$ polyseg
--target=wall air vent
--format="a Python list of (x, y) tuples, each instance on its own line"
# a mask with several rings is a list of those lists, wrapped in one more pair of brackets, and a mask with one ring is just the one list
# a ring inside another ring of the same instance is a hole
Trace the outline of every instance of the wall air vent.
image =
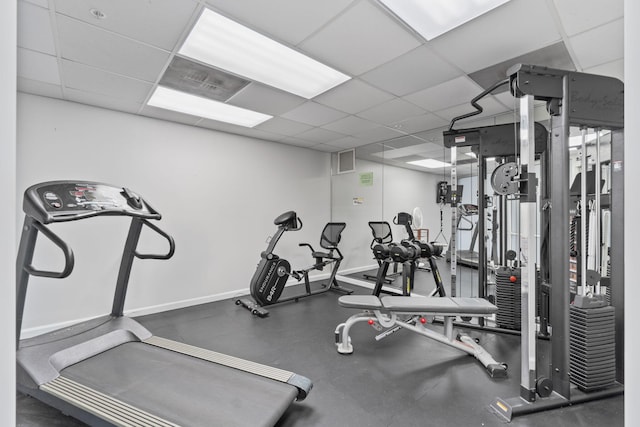
[(161, 79), (159, 85), (193, 95), (224, 102), (251, 82), (225, 72), (178, 56), (175, 56)]
[(355, 171), (355, 149), (350, 149), (344, 151), (338, 152), (337, 157), (337, 174), (348, 173)]

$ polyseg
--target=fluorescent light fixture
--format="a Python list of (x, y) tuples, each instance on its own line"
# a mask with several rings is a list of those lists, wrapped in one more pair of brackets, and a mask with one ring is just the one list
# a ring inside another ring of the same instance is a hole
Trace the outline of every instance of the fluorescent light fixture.
[(201, 97), (189, 94), (161, 86), (158, 86), (148, 102), (148, 105), (210, 119), (242, 126), (249, 127), (253, 127), (273, 117), (272, 116)]
[(393, 13), (427, 40), (431, 40), (505, 3), (510, 0), (392, 0), (378, 0), (383, 4)]
[(308, 99), (312, 98), (350, 79), (350, 77), (336, 70), (208, 9), (205, 8), (178, 53), (185, 56), (246, 78), (272, 86)]
[(422, 159), (424, 160), (420, 160), (407, 162), (409, 164), (423, 167), (432, 169), (435, 168), (440, 168), (447, 167), (451, 166), (451, 164), (446, 162), (439, 161), (434, 159)]

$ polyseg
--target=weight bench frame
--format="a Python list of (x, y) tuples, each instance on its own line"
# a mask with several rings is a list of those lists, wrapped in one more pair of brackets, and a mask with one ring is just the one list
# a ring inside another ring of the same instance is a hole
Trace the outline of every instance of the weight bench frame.
[[(453, 321), (458, 316), (484, 317), (497, 312), (497, 307), (486, 300), (481, 298), (423, 297), (383, 296), (381, 299), (373, 295), (351, 295), (339, 297), (339, 306), (364, 310), (348, 318), (346, 322), (339, 324), (334, 332), (338, 354), (353, 354), (353, 349), (349, 332), (352, 326), (360, 322), (376, 323), (385, 328), (390, 328), (382, 336), (387, 335), (403, 328), (463, 351), (479, 360), (492, 378), (507, 377), (507, 364), (495, 361), (494, 357), (468, 335), (460, 334), (454, 337)], [(444, 333), (440, 333), (427, 328), (417, 318), (436, 315), (444, 317)], [(413, 315), (412, 319), (408, 321), (398, 319), (398, 315)]]

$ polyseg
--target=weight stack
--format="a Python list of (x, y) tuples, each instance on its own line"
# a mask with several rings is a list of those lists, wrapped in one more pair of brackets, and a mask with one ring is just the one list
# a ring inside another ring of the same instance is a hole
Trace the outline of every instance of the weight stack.
[(615, 381), (616, 370), (615, 361), (615, 309), (611, 306), (596, 308), (580, 308), (570, 305), (570, 380), (581, 390), (586, 392), (600, 389), (612, 385)]
[[(496, 315), (496, 325), (502, 328), (514, 330), (521, 330), (521, 276), (519, 268), (506, 267), (502, 266), (496, 270), (496, 305), (498, 308)], [(511, 282), (514, 277), (515, 281)]]

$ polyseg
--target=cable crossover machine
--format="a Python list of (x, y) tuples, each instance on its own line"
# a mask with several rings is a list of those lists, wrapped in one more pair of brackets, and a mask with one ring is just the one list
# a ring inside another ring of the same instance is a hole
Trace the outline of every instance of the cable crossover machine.
[[(490, 177), (495, 194), (512, 197), (519, 205), (519, 239), (516, 250), (505, 251), (508, 242), (499, 242), (518, 272), (512, 276), (518, 284), (518, 326), (521, 338), (521, 362), (519, 395), (511, 398), (498, 397), (489, 405), (497, 415), (508, 421), (515, 416), (618, 395), (624, 391), (624, 233), (623, 200), (624, 84), (617, 79), (589, 74), (521, 64), (511, 68), (506, 79), (486, 90), (470, 102), (478, 110), (455, 119), (444, 135), (446, 145), (451, 148), (452, 168), (452, 190), (456, 188), (455, 161), (457, 147), (473, 145), (482, 166), (496, 144), (491, 143), (501, 131), (496, 127), (453, 130), (454, 121), (483, 112), (477, 102), (499, 86), (508, 85), (510, 92), (519, 102), (520, 123), (511, 126), (511, 141), (518, 141), (512, 153), (502, 153), (502, 162)], [(569, 139), (572, 127), (580, 130), (580, 174), (576, 179), (579, 184), (570, 187), (570, 162)], [(601, 201), (601, 136), (605, 130), (609, 133), (611, 150), (608, 171), (609, 191)], [(545, 128), (534, 122), (534, 101), (544, 101), (550, 116), (550, 128), (545, 139)], [(592, 190), (588, 190), (589, 163), (587, 159), (589, 128), (595, 132), (594, 172)], [(479, 293), (483, 297), (486, 287), (486, 249), (481, 244)], [(549, 353), (536, 344), (540, 336), (550, 340)], [(578, 209), (571, 207), (572, 187), (579, 195)], [(482, 195), (486, 170), (478, 178)], [(455, 257), (452, 257), (452, 284), (455, 279)], [(602, 236), (608, 237), (606, 251), (601, 240)], [(457, 212), (452, 203), (453, 224)], [(587, 233), (589, 216), (593, 228)], [(501, 290), (515, 287), (508, 283)], [(611, 230), (602, 230), (603, 222)]]

